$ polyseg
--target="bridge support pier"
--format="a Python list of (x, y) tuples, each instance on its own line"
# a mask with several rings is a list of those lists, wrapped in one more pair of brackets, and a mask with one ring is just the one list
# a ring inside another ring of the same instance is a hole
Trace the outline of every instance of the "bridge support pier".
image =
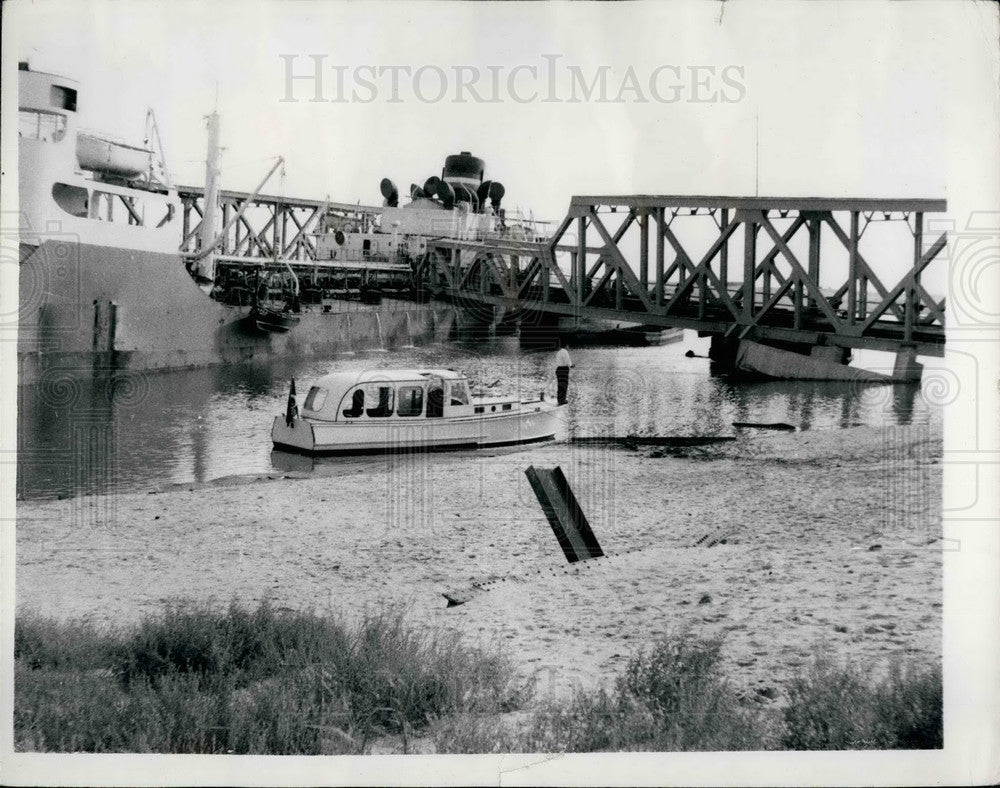
[(456, 311), (455, 331), (459, 334), (492, 338), (498, 334), (505, 335), (520, 332), (521, 322), (516, 316), (508, 314), (508, 310), (502, 306), (478, 304), (473, 304), (471, 308), (459, 307)]
[(710, 342), (709, 356), (710, 360), (718, 364), (728, 372), (734, 367), (736, 354), (739, 346), (739, 340), (734, 338), (728, 338), (721, 334), (712, 334)]
[(893, 382), (899, 382), (916, 383), (920, 382), (922, 376), (923, 364), (916, 361), (916, 349), (911, 346), (904, 346), (898, 351), (896, 355), (892, 377)]

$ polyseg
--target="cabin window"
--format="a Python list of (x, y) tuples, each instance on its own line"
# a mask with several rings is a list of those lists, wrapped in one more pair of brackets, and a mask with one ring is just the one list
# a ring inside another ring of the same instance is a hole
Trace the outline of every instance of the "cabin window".
[(306, 410), (316, 412), (322, 409), (328, 393), (325, 388), (314, 386), (311, 387), (304, 404), (303, 409)]
[(512, 407), (513, 406), (509, 403), (502, 405), (502, 410), (505, 411), (510, 411)]
[(66, 131), (67, 121), (65, 116), (57, 113), (35, 111), (22, 109), (19, 113), (19, 137), (49, 142), (58, 142), (64, 138)]
[(368, 393), (370, 402), (377, 402), (377, 406), (367, 409), (367, 416), (375, 418), (388, 417), (392, 415), (393, 411), (393, 398), (394, 390), (392, 386), (382, 385), (370, 387)]
[(419, 386), (403, 386), (399, 388), (397, 412), (400, 417), (409, 417), (421, 415), (423, 408), (423, 389)]
[(345, 417), (354, 418), (361, 416), (364, 410), (365, 395), (363, 390), (359, 388), (354, 391), (351, 398), (351, 406), (342, 411)]
[(52, 85), (50, 89), (50, 102), (52, 106), (56, 108), (75, 112), (77, 108), (77, 91), (74, 89), (60, 86)]
[(439, 417), (443, 416), (444, 400), (444, 385), (439, 379), (435, 379), (430, 386), (428, 390), (427, 401), (427, 417)]
[(450, 404), (453, 406), (469, 405), (469, 397), (467, 387), (465, 381), (455, 382), (450, 384)]

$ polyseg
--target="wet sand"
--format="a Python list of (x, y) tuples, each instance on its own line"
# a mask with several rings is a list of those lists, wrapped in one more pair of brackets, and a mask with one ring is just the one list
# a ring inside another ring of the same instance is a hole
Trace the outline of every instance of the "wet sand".
[[(404, 605), (415, 626), (459, 630), (472, 642), (501, 645), (525, 674), (536, 675), (539, 695), (610, 682), (634, 651), (672, 630), (724, 636), (725, 671), (747, 694), (773, 687), (780, 702), (783, 684), (810, 662), (817, 647), (879, 667), (895, 656), (912, 657), (927, 665), (942, 659), (941, 427), (915, 426), (780, 433), (747, 429), (736, 442), (669, 453), (659, 449), (555, 444), (501, 451), (426, 454), (325, 463), (316, 472), (233, 478), (139, 493), (18, 504), (17, 610), (120, 625), (159, 611), (167, 599), (270, 601), (279, 606), (339, 611), (353, 617), (387, 603)], [(523, 474), (528, 465), (563, 468), (607, 557), (569, 566)], [(467, 591), (476, 583), (485, 585), (462, 606), (447, 608), (444, 591)], [(711, 547), (695, 544), (707, 533), (726, 540)]]

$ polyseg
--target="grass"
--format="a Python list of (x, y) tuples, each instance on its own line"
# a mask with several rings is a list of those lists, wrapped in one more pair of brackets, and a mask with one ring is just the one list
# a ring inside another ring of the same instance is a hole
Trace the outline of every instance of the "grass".
[(933, 749), (942, 747), (942, 688), (940, 667), (921, 671), (908, 664), (894, 663), (885, 679), (871, 679), (871, 670), (838, 665), (820, 646), (812, 669), (790, 682), (786, 706), (764, 707), (737, 694), (721, 671), (721, 641), (683, 633), (670, 636), (632, 657), (612, 688), (575, 692), (571, 700), (541, 704), (522, 728), (513, 734), (494, 720), (468, 719), (458, 731), (447, 730), (437, 738), (438, 751), (463, 752), (539, 751), (544, 752), (801, 750), (848, 749)]
[(364, 752), (373, 739), (390, 734), (401, 738), (405, 751), (410, 739), (439, 718), (462, 713), (501, 713), (521, 703), (524, 689), (514, 681), (511, 666), (497, 654), (463, 645), (458, 637), (408, 628), (397, 610), (370, 615), (354, 627), (314, 613), (278, 611), (265, 604), (252, 611), (234, 604), (224, 611), (183, 603), (125, 632), (101, 630), (83, 621), (64, 624), (29, 617), (18, 621), (15, 633), (16, 737), (18, 747), (25, 750), (315, 754)]
[(532, 750), (569, 752), (622, 751), (705, 751), (766, 749), (770, 741), (768, 721), (759, 711), (744, 704), (720, 672), (721, 639), (702, 640), (684, 634), (662, 640), (647, 652), (641, 652), (631, 658), (623, 674), (616, 680), (613, 691), (577, 692), (569, 703), (548, 705), (537, 715), (528, 737)]
[(15, 632), (15, 739), (18, 750), (58, 751), (313, 754), (365, 753), (390, 741), (392, 750), (478, 753), (532, 751), (561, 752), (798, 749), (925, 749), (942, 747), (942, 692), (940, 667), (922, 671), (898, 662), (878, 681), (865, 666), (840, 665), (821, 649), (812, 668), (785, 687), (786, 703), (767, 707), (738, 695), (722, 671), (722, 641), (677, 633), (634, 655), (609, 689), (577, 690), (568, 701), (536, 701), (529, 685), (518, 680), (512, 664), (498, 652), (468, 646), (456, 636), (409, 627), (398, 609), (376, 613), (351, 626), (329, 616), (274, 609), (266, 603), (252, 610), (233, 604), (226, 609), (178, 603), (126, 630), (102, 629), (86, 621), (60, 622), (31, 616), (19, 617)]

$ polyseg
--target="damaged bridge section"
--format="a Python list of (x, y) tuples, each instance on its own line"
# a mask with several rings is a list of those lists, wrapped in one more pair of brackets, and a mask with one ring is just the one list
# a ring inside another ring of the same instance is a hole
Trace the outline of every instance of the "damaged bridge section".
[(435, 292), (470, 307), (477, 304), (523, 314), (522, 329), (534, 315), (570, 316), (590, 320), (628, 321), (649, 326), (692, 328), (734, 346), (743, 341), (801, 348), (869, 349), (917, 355), (943, 356), (945, 337), (945, 297), (933, 293), (947, 284), (946, 236), (926, 215), (944, 213), (947, 203), (941, 199), (793, 198), (653, 195), (573, 196), (567, 215), (548, 239), (516, 244), (495, 240), (430, 242), (421, 273)]

